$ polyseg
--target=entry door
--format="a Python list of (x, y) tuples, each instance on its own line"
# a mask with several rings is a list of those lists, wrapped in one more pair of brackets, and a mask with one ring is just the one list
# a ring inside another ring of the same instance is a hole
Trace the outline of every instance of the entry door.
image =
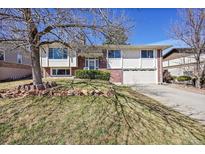
[(96, 68), (96, 64), (95, 61), (97, 60), (92, 59), (94, 60), (89, 59), (89, 70), (95, 70)]

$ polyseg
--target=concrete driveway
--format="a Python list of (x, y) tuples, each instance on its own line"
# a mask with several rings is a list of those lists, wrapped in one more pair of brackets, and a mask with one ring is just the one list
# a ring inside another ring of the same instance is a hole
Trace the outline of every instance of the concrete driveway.
[(135, 90), (156, 100), (157, 100), (163, 104), (173, 108), (178, 111), (182, 113), (198, 120), (205, 124), (205, 95), (201, 94), (197, 94), (195, 93), (189, 92), (175, 88), (169, 87), (165, 85), (156, 85), (148, 84), (146, 85), (138, 85), (131, 87)]

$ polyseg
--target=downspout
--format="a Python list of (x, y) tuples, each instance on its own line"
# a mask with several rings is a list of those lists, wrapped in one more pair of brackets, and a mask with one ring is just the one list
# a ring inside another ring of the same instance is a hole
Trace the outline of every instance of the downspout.
[[(69, 57), (69, 65), (70, 69), (69, 67), (70, 71), (70, 76), (72, 76), (71, 61), (70, 57), (71, 53), (70, 55), (71, 50), (68, 51)], [(68, 49), (68, 48), (67, 47), (67, 49)]]

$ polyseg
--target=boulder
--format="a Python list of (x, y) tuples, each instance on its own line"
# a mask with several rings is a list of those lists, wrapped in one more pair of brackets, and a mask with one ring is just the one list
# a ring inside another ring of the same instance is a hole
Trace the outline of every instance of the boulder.
[(30, 85), (25, 85), (25, 89), (24, 87), (25, 91), (29, 91), (30, 89)]
[(18, 90), (19, 90), (23, 87), (20, 85), (15, 88)]
[(76, 96), (80, 96), (84, 95), (80, 89), (75, 89), (74, 93)]
[(95, 90), (90, 90), (89, 93), (89, 95), (94, 95), (95, 94)]
[(57, 85), (58, 84), (54, 81), (50, 81), (49, 83), (50, 87), (56, 87)]
[(49, 94), (49, 90), (42, 90), (44, 91), (40, 91), (40, 94), (44, 96)]
[(36, 86), (34, 85), (30, 85), (30, 91), (35, 91), (36, 90)]
[(36, 89), (39, 90), (45, 90), (45, 88), (43, 84), (38, 84), (37, 86), (36, 84)]
[(114, 89), (109, 89), (106, 95), (109, 97), (111, 97), (115, 95), (115, 93)]
[(51, 88), (51, 84), (50, 86), (49, 82), (48, 82), (44, 83), (44, 85), (45, 89), (50, 88)]
[(88, 90), (84, 89), (81, 91), (85, 96), (88, 96), (89, 94)]
[(98, 90), (94, 90), (94, 94), (95, 96), (99, 96), (105, 93), (101, 92), (103, 91)]
[(74, 90), (68, 90), (67, 92), (67, 96), (74, 96), (75, 94)]

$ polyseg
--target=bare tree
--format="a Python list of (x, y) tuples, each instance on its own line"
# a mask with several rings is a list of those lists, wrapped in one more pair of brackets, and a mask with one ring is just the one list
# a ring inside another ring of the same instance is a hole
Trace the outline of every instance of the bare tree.
[(19, 46), (24, 46), (31, 55), (32, 70), (33, 80), (33, 84), (37, 85), (42, 86), (42, 82), (39, 53), (39, 47), (45, 44), (49, 44), (55, 42), (59, 42), (68, 47), (72, 49), (81, 47), (83, 43), (78, 42), (85, 42), (86, 39), (91, 45), (94, 41), (93, 36), (102, 39), (106, 36), (107, 38), (107, 31), (114, 27), (116, 32), (118, 28), (122, 28), (126, 29), (125, 22), (121, 22), (120, 20), (111, 20), (108, 15), (113, 11), (108, 9), (38, 9), (24, 8), (22, 9), (0, 9), (0, 20), (1, 26), (0, 37), (0, 41), (10, 41), (15, 43)]
[(196, 70), (194, 76), (195, 74), (196, 80), (196, 87), (201, 88), (202, 84), (202, 82), (201, 82), (204, 77), (205, 73), (205, 65), (202, 61), (201, 59), (205, 52), (205, 9), (179, 9), (178, 13), (179, 13), (177, 21), (171, 26), (171, 37), (175, 39), (180, 40), (187, 44), (190, 48), (189, 51), (191, 48), (191, 52), (194, 56), (196, 63)]

